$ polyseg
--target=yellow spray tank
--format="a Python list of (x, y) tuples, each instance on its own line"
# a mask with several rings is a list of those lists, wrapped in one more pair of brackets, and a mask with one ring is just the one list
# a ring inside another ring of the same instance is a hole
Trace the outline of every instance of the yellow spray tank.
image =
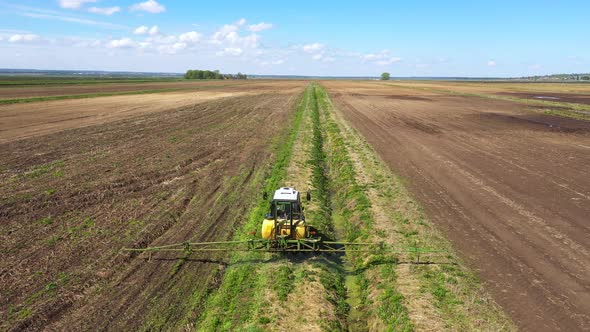
[[(316, 233), (306, 223), (300, 196), (300, 192), (290, 187), (283, 187), (276, 190), (270, 203), (270, 210), (263, 221), (262, 225), (261, 234), (263, 239), (276, 239), (280, 238), (287, 239), (301, 239), (308, 238)], [(307, 195), (308, 200), (311, 198), (308, 190)], [(267, 195), (265, 194), (265, 200)]]

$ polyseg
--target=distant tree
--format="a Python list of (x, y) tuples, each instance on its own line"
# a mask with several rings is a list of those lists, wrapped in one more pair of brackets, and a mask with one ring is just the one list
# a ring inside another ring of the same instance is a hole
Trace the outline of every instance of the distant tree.
[(381, 80), (390, 80), (390, 73), (386, 72), (385, 72), (381, 74)]
[(583, 76), (582, 75), (581, 80), (590, 80), (590, 76)]
[(228, 79), (247, 79), (247, 75), (239, 73), (235, 75), (229, 74), (223, 74), (218, 70), (211, 71), (209, 70), (195, 70), (189, 69), (184, 75), (184, 79), (221, 79), (219, 80)]

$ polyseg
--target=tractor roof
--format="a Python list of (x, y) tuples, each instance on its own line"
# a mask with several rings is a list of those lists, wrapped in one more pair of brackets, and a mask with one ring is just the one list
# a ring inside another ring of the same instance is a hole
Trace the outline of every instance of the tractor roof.
[(290, 201), (297, 201), (298, 199), (299, 192), (297, 191), (293, 188), (288, 187), (284, 187), (275, 191), (273, 198), (273, 200)]

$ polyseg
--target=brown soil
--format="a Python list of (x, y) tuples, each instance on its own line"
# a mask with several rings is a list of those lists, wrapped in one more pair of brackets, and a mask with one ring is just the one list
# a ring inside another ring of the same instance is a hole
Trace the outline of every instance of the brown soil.
[(52, 96), (83, 94), (125, 92), (164, 89), (208, 89), (213, 87), (217, 87), (239, 85), (244, 81), (221, 81), (200, 81), (166, 82), (126, 83), (83, 84), (70, 84), (62, 85), (40, 86), (10, 87), (0, 86), (0, 99), (11, 99)]
[(523, 93), (505, 92), (503, 93), (499, 93), (499, 95), (503, 95), (520, 98), (527, 99), (538, 100), (542, 100), (556, 102), (578, 103), (581, 104), (590, 104), (590, 94), (577, 94), (555, 93), (544, 93), (546, 92), (538, 93)]
[(205, 91), (207, 92), (180, 92), (125, 96), (115, 96), (86, 99), (66, 100), (25, 104), (0, 105), (0, 142), (4, 142), (61, 131), (66, 129), (75, 128), (106, 123), (149, 113), (173, 110), (177, 108), (214, 99), (246, 94), (245, 93), (217, 92)]
[(424, 206), (431, 220), (446, 233), (460, 253), (475, 269), (497, 301), (523, 330), (566, 331), (590, 329), (590, 223), (590, 182), (587, 167), (590, 162), (590, 122), (534, 114), (524, 110), (522, 104), (489, 99), (448, 95), (416, 90), (413, 94), (406, 89), (363, 82), (324, 82), (334, 101), (350, 123), (360, 131), (395, 172), (407, 178), (413, 194)]
[(205, 90), (201, 91), (196, 90), (162, 93), (121, 96), (98, 97), (85, 99), (61, 100), (20, 104), (0, 105), (0, 143), (35, 136), (56, 132), (67, 129), (99, 124), (137, 116), (142, 114), (173, 110), (181, 107), (219, 98), (249, 94), (266, 93), (270, 91), (280, 91), (281, 87), (285, 93), (292, 93), (302, 84), (297, 82), (286, 82), (277, 87), (264, 82), (251, 82), (224, 86), (219, 84), (210, 86)]
[[(205, 294), (217, 286), (225, 265), (225, 255), (193, 255), (191, 259), (177, 260), (182, 254), (155, 254), (148, 262), (148, 255), (122, 254), (119, 250), (125, 247), (141, 247), (188, 241), (226, 240), (243, 221), (243, 217), (261, 187), (262, 174), (272, 162), (272, 138), (287, 129), (296, 98), (304, 86), (304, 82), (280, 82), (271, 87), (264, 85), (253, 86), (226, 98), (201, 102), (201, 96), (193, 98), (178, 94), (162, 95), (169, 107), (159, 104), (155, 112), (146, 112), (85, 124), (76, 128), (69, 125), (49, 134), (30, 132), (29, 138), (14, 140), (20, 135), (15, 130), (0, 146), (0, 330), (131, 330), (187, 327), (181, 318), (197, 315)], [(71, 101), (100, 113), (111, 97)], [(158, 103), (155, 96), (147, 103), (122, 98), (120, 110), (127, 110), (131, 102), (140, 107)], [(59, 114), (60, 107), (56, 107), (37, 128), (44, 128), (51, 120), (50, 114)], [(50, 109), (57, 101), (42, 104)]]

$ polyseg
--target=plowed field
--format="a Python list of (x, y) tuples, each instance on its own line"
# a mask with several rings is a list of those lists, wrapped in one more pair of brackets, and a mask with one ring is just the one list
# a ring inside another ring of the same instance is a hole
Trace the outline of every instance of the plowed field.
[[(146, 326), (181, 326), (179, 318), (186, 314), (183, 305), (197, 305), (186, 298), (210, 291), (224, 267), (212, 257), (187, 264), (175, 255), (162, 255), (148, 263), (134, 255), (123, 255), (118, 251), (124, 247), (140, 247), (171, 242), (221, 240), (230, 238), (235, 228), (244, 222), (244, 215), (261, 188), (264, 173), (272, 162), (274, 142), (289, 126), (297, 99), (303, 90), (305, 82), (282, 82), (270, 86), (253, 83), (240, 91), (217, 91), (219, 99), (211, 92), (203, 99), (193, 93), (140, 97), (111, 97), (0, 106), (0, 114), (11, 113), (18, 118), (17, 107), (26, 114), (28, 109), (36, 109), (35, 128), (27, 127), (25, 135), (8, 120), (0, 124), (3, 139), (0, 145), (0, 311), (1, 330), (15, 330), (48, 328), (54, 330), (136, 330)], [(100, 119), (103, 113), (109, 113), (109, 121), (69, 122), (65, 126), (52, 127), (52, 118), (60, 119), (63, 113), (77, 113)], [(150, 318), (157, 314), (162, 320)]]
[[(458, 90), (455, 84), (388, 84), (361, 82), (325, 82), (336, 105), (351, 124), (359, 130), (395, 172), (405, 177), (413, 194), (425, 208), (431, 221), (443, 230), (461, 254), (478, 273), (497, 301), (522, 329), (533, 331), (568, 331), (590, 329), (590, 183), (588, 167), (590, 163), (590, 122), (542, 114), (519, 102), (445, 93), (437, 89)], [(477, 92), (477, 86), (463, 85), (461, 89)], [(552, 90), (545, 84), (544, 92)], [(429, 85), (436, 89), (423, 89)]]

